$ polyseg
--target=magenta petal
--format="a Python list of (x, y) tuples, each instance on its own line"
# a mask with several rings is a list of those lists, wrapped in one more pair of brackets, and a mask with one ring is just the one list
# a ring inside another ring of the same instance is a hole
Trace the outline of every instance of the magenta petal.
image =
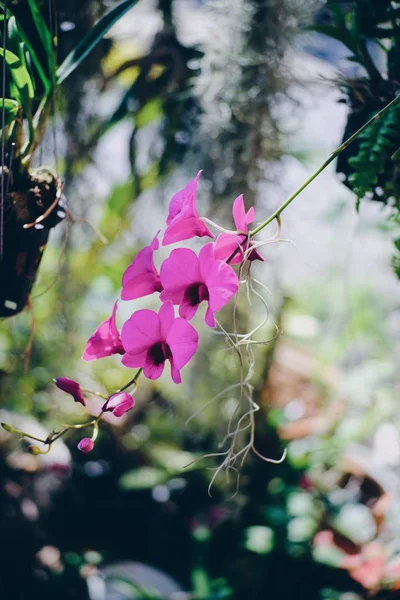
[(147, 349), (143, 351), (136, 354), (129, 354), (127, 353), (123, 356), (121, 361), (123, 365), (129, 368), (139, 368), (143, 366), (146, 360), (147, 353)]
[(169, 212), (167, 219), (167, 228), (163, 238), (162, 244), (166, 245), (191, 238), (196, 236), (201, 237), (208, 236), (212, 238), (215, 237), (199, 217), (196, 207), (196, 196), (198, 180), (201, 172), (200, 170), (195, 179), (191, 180), (185, 188), (176, 193), (170, 201)]
[(179, 316), (187, 320), (191, 320), (194, 316), (198, 310), (199, 304), (194, 305), (194, 306), (186, 302), (182, 302), (179, 307)]
[(219, 310), (228, 303), (232, 296), (237, 292), (239, 284), (238, 277), (232, 268), (222, 260), (215, 260), (212, 249), (206, 246), (214, 246), (209, 244), (203, 247), (199, 255), (200, 268), (202, 276), (202, 280), (206, 285), (208, 292), (209, 309), (206, 315), (206, 323), (209, 325), (214, 322), (213, 313)]
[(131, 279), (123, 286), (121, 294), (121, 299), (125, 301), (140, 298), (151, 294), (155, 292), (162, 292), (162, 286), (158, 274), (154, 274), (149, 272), (138, 275)]
[(132, 263), (126, 270), (122, 279), (122, 288), (121, 298), (124, 300), (130, 300), (142, 297), (151, 294), (156, 291), (161, 291), (162, 287), (160, 281), (159, 276), (154, 264), (154, 250), (158, 249), (159, 245), (158, 238), (157, 238), (159, 231), (152, 241), (150, 245), (145, 247), (139, 251)]
[(161, 339), (166, 340), (169, 331), (175, 319), (175, 313), (172, 302), (166, 301), (160, 308), (158, 313), (161, 325)]
[(113, 355), (114, 354), (124, 354), (125, 351), (116, 324), (116, 317), (117, 303), (115, 303), (113, 309), (111, 317), (102, 323), (96, 330), (89, 339), (86, 345), (84, 353), (82, 357), (84, 360), (89, 361)]
[(206, 282), (209, 292), (209, 305), (213, 313), (219, 310), (226, 305), (237, 291), (239, 286), (239, 281), (237, 276), (231, 267), (222, 261), (218, 261), (211, 273), (210, 272)]
[(206, 325), (212, 328), (213, 328), (217, 325), (216, 324), (213, 312), (210, 306), (209, 306), (206, 312), (205, 319), (205, 321)]
[[(248, 210), (245, 220), (247, 226), (255, 221), (255, 211), (254, 207), (252, 207)], [(247, 232), (247, 229), (246, 230)]]
[(243, 195), (239, 195), (235, 200), (233, 204), (232, 212), (234, 221), (237, 231), (247, 232), (246, 211), (245, 211)]
[(169, 293), (173, 293), (177, 294), (182, 291), (182, 297), (186, 287), (200, 280), (200, 273), (199, 260), (195, 252), (189, 249), (179, 248), (172, 251), (170, 255), (162, 264), (160, 270), (160, 277), (164, 290)]
[(215, 237), (202, 220), (196, 215), (187, 215), (189, 216), (179, 215), (168, 226), (165, 232), (162, 243), (163, 246), (196, 237), (203, 237), (207, 236), (213, 238)]
[(120, 334), (117, 327), (116, 322), (116, 315), (118, 303), (118, 301), (117, 300), (114, 304), (112, 312), (110, 319), (110, 332), (112, 336), (113, 336), (115, 340), (120, 340)]
[(180, 371), (175, 367), (173, 359), (170, 359), (171, 371), (171, 377), (174, 382), (174, 383), (179, 384), (182, 382)]
[(230, 265), (235, 265), (242, 262), (243, 258), (243, 249), (246, 249), (247, 243), (243, 245), (244, 236), (233, 233), (220, 233), (215, 244), (214, 256), (219, 260), (227, 261), (228, 259)]
[(179, 370), (190, 360), (197, 350), (198, 344), (198, 335), (194, 327), (185, 320), (181, 318), (176, 318), (169, 332), (166, 340), (170, 348), (172, 355), (174, 367)]
[(159, 378), (162, 374), (164, 369), (165, 363), (166, 362), (163, 362), (157, 365), (152, 362), (148, 360), (143, 366), (143, 372), (145, 376), (149, 379), (154, 380)]
[(176, 193), (172, 198), (169, 205), (169, 213), (167, 219), (167, 225), (170, 225), (175, 218), (185, 216), (198, 216), (196, 210), (196, 196), (198, 180), (202, 171), (199, 171), (196, 177), (190, 181), (184, 188)]
[(135, 404), (134, 398), (130, 394), (126, 392), (121, 392), (113, 395), (108, 398), (102, 409), (103, 411), (108, 412), (112, 412), (114, 416), (119, 417), (127, 412), (132, 409)]
[(121, 335), (124, 347), (128, 354), (138, 354), (146, 350), (160, 339), (160, 321), (157, 313), (151, 310), (143, 309), (135, 312), (123, 325)]
[(199, 264), (200, 276), (199, 280), (205, 283), (207, 279), (208, 274), (214, 267), (216, 263), (215, 252), (215, 243), (209, 243), (202, 247), (199, 253), (198, 260)]
[(177, 291), (174, 292), (170, 291), (164, 289), (161, 293), (160, 295), (160, 299), (163, 303), (170, 302), (174, 305), (180, 304), (184, 294), (184, 288), (182, 288)]

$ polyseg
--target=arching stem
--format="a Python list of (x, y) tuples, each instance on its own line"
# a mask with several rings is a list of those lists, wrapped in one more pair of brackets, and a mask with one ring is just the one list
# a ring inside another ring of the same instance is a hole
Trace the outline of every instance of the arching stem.
[(249, 233), (249, 237), (253, 237), (281, 214), (302, 191), (332, 162), (340, 154), (369, 127), (378, 120), (392, 107), (400, 101), (400, 95), (398, 95), (359, 129), (336, 149), (331, 154), (319, 168), (267, 219)]

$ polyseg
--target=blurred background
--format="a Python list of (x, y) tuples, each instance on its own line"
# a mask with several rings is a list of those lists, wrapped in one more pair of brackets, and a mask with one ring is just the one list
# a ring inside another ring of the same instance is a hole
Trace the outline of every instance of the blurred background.
[[(17, 438), (0, 431), (0, 600), (44, 600), (213, 599), (222, 598), (255, 599), (354, 600), (400, 597), (400, 440), (399, 436), (400, 342), (399, 262), (394, 254), (398, 228), (397, 161), (386, 160), (400, 145), (396, 120), (343, 155), (338, 165), (332, 164), (283, 214), (282, 242), (263, 247), (264, 263), (257, 265), (256, 276), (265, 286), (269, 317), (259, 339), (272, 339), (277, 327), (281, 333), (269, 344), (257, 346), (253, 385), (261, 409), (257, 416), (257, 448), (266, 456), (278, 459), (287, 447), (287, 459), (277, 466), (249, 455), (237, 481), (223, 472), (207, 490), (219, 458), (201, 460), (184, 468), (196, 458), (218, 451), (236, 400), (229, 391), (201, 411), (214, 396), (238, 381), (237, 365), (220, 337), (205, 329), (199, 316), (201, 348), (177, 387), (164, 377), (140, 386), (135, 409), (121, 419), (108, 418), (91, 455), (77, 451), (78, 433), (57, 442), (47, 456), (32, 456)], [(80, 359), (87, 339), (100, 322), (108, 317), (120, 290), (122, 273), (140, 248), (164, 225), (169, 199), (203, 168), (198, 195), (199, 212), (230, 228), (232, 200), (242, 192), (247, 206), (256, 205), (257, 221), (267, 218), (325, 159), (329, 153), (395, 95), (400, 75), (400, 4), (386, 0), (332, 3), (319, 0), (142, 0), (126, 13), (57, 93), (45, 140), (35, 154), (34, 165), (50, 167), (61, 176), (70, 216), (52, 231), (31, 297), (31, 309), (0, 323), (0, 419), (40, 436), (61, 423), (85, 421), (85, 410), (73, 403), (52, 384), (53, 377), (72, 377), (88, 388), (111, 392), (130, 378), (115, 356), (86, 364)], [(60, 0), (40, 5), (44, 19), (57, 21), (60, 61), (115, 3), (110, 0)], [(239, 303), (239, 329), (249, 331), (264, 318), (263, 306)], [(23, 0), (11, 3), (29, 31)], [(121, 322), (133, 311), (131, 303), (121, 303)], [(147, 298), (134, 307), (157, 307), (156, 300)], [(229, 310), (220, 317), (229, 328)]]

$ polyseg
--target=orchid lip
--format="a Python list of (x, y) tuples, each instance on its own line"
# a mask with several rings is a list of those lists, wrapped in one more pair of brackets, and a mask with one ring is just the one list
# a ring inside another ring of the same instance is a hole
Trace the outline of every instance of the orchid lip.
[(147, 358), (153, 365), (157, 366), (163, 363), (168, 359), (172, 358), (172, 353), (169, 345), (164, 342), (157, 342), (150, 347), (147, 353)]
[(185, 291), (184, 295), (183, 302), (191, 306), (196, 306), (204, 300), (209, 300), (209, 292), (207, 286), (201, 282), (197, 282), (190, 285)]

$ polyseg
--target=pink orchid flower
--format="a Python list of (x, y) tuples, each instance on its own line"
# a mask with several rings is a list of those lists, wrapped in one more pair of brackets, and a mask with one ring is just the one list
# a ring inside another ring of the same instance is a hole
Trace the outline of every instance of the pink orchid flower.
[(157, 291), (160, 292), (162, 288), (160, 281), (159, 275), (154, 264), (154, 251), (158, 249), (159, 245), (158, 237), (159, 231), (152, 241), (150, 245), (145, 247), (140, 250), (129, 267), (124, 272), (122, 280), (122, 291), (121, 296), (122, 300), (131, 300), (143, 297)]
[[(236, 229), (236, 233), (223, 233), (219, 235), (215, 244), (215, 255), (218, 259), (227, 261), (231, 264), (237, 264), (242, 262), (244, 257), (244, 253), (253, 245), (253, 241), (247, 239), (248, 233), (248, 225), (255, 221), (255, 211), (253, 206), (246, 214), (244, 203), (243, 194), (235, 199), (232, 212)], [(254, 248), (247, 256), (249, 261), (259, 260), (263, 261), (264, 259)]]
[(161, 306), (158, 313), (145, 309), (136, 311), (122, 327), (122, 338), (126, 353), (122, 359), (122, 363), (127, 367), (142, 368), (145, 376), (150, 379), (156, 379), (160, 377), (164, 369), (165, 361), (169, 360), (171, 367), (171, 377), (176, 384), (181, 382), (180, 370), (184, 367), (196, 352), (198, 344), (198, 335), (195, 329), (185, 320), (181, 318), (175, 318), (174, 309), (171, 302), (167, 302)]
[(113, 395), (109, 397), (101, 409), (105, 412), (112, 412), (113, 416), (120, 417), (133, 408), (135, 404), (134, 398), (130, 394), (126, 392), (121, 392)]
[(198, 180), (202, 171), (199, 171), (196, 177), (189, 182), (186, 187), (175, 194), (172, 198), (169, 205), (169, 213), (167, 219), (167, 228), (164, 235), (162, 243), (163, 246), (192, 238), (196, 236), (201, 237), (208, 236), (214, 239), (214, 235), (199, 217), (196, 207), (196, 195)]
[(87, 361), (94, 360), (116, 354), (124, 354), (125, 352), (116, 323), (117, 301), (113, 308), (112, 315), (98, 327), (89, 339), (86, 345), (82, 358)]
[(216, 260), (214, 254), (214, 243), (209, 243), (202, 248), (198, 256), (192, 250), (180, 248), (173, 250), (170, 255), (163, 263), (160, 270), (160, 278), (164, 289), (160, 296), (162, 302), (170, 300), (174, 304), (179, 305), (179, 313), (181, 317), (190, 320), (196, 313), (199, 305), (203, 300), (208, 302), (208, 307), (206, 312), (205, 321), (208, 326), (215, 327), (214, 313), (223, 308), (237, 291), (239, 286), (238, 277), (231, 267), (222, 260)]

